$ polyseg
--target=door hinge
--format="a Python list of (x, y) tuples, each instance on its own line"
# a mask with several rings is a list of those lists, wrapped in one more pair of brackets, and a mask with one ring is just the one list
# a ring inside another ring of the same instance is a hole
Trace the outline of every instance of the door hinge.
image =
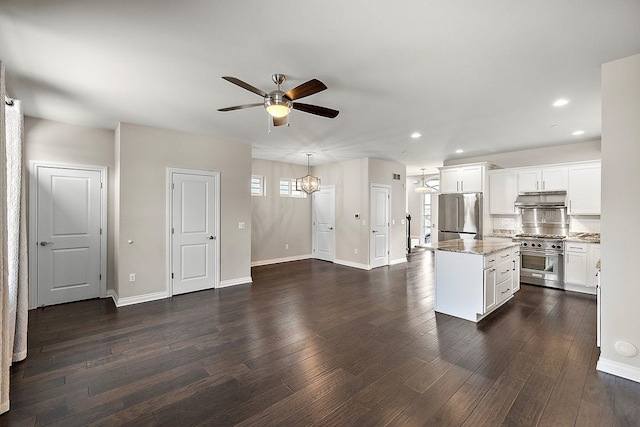
[(175, 188), (175, 184), (173, 182), (172, 184), (172, 190), (176, 189)]
[(100, 235), (102, 235), (103, 231), (101, 227), (100, 230)]
[(174, 229), (172, 226), (171, 230), (171, 234), (174, 234)]
[(390, 253), (388, 250), (387, 252), (388, 256)]
[(99, 273), (99, 279), (101, 282), (102, 277), (101, 273), (100, 275)]
[(103, 184), (101, 181), (100, 185), (100, 189), (103, 189)]
[(174, 276), (174, 273), (171, 273), (171, 277), (173, 280)]

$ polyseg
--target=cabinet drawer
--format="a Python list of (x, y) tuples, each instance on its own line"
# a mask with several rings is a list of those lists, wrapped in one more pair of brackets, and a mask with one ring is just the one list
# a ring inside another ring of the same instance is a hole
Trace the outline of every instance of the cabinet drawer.
[(565, 245), (565, 250), (568, 252), (575, 252), (586, 253), (588, 249), (588, 243), (566, 242)]
[(499, 284), (512, 277), (513, 275), (513, 264), (511, 260), (507, 260), (500, 263), (497, 268), (496, 275), (496, 283)]
[(494, 267), (497, 265), (497, 254), (492, 254), (484, 257), (484, 269), (486, 269)]
[(509, 278), (496, 286), (496, 299), (498, 304), (510, 297), (512, 294), (512, 289), (513, 279)]

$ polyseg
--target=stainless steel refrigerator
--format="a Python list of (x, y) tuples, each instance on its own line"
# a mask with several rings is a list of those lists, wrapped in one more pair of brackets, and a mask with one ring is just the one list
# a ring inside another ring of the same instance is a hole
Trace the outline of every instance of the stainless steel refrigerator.
[(482, 193), (465, 193), (463, 194), (443, 194), (439, 195), (438, 240), (443, 241), (457, 239), (482, 239)]

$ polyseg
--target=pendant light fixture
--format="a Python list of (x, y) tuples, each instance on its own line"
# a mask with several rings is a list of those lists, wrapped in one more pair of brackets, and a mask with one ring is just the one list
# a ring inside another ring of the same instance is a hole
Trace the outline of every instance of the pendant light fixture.
[(306, 153), (307, 156), (308, 172), (306, 176), (296, 179), (296, 191), (303, 191), (308, 194), (312, 193), (319, 190), (321, 182), (319, 178), (310, 175), (310, 171), (309, 160), (312, 153)]
[(435, 185), (433, 186), (428, 184), (425, 180), (425, 176), (424, 174), (425, 168), (421, 168), (422, 172), (422, 177), (421, 186), (415, 188), (415, 192), (420, 193), (430, 193), (437, 192), (438, 190)]

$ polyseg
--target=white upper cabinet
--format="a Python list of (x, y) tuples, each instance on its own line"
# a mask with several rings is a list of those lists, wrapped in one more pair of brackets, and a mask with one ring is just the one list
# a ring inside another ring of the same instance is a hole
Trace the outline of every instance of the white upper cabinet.
[(601, 205), (601, 166), (600, 162), (595, 162), (590, 164), (578, 165), (569, 167), (568, 176), (569, 187), (568, 191), (569, 215), (600, 215)]
[(481, 165), (469, 165), (471, 166), (455, 167), (450, 167), (440, 168), (440, 193), (458, 193), (481, 192), (483, 191), (483, 178), (485, 166)]
[(515, 214), (516, 212), (514, 204), (518, 194), (518, 173), (508, 170), (494, 170), (489, 173), (489, 214)]
[(568, 184), (568, 171), (567, 167), (546, 167), (548, 168), (523, 169), (518, 172), (518, 192), (544, 191), (552, 191), (567, 190)]

